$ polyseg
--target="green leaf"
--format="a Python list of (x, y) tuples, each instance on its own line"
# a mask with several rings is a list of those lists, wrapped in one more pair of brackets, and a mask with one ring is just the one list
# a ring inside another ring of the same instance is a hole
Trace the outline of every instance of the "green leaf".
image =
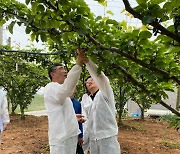
[(94, 0), (97, 1), (100, 3), (102, 3), (106, 1), (107, 0)]
[(41, 4), (40, 3), (37, 7), (37, 11), (42, 12), (46, 11), (45, 10), (44, 6)]
[(29, 34), (31, 32), (31, 28), (27, 27), (26, 26), (26, 31), (25, 29), (26, 34)]
[(144, 16), (142, 20), (143, 24), (145, 25), (151, 23), (155, 20), (155, 17), (151, 16)]
[(141, 69), (140, 68), (139, 73), (144, 76), (148, 75), (148, 71), (143, 69)]
[(75, 18), (76, 23), (77, 22), (81, 22), (80, 21), (82, 17), (82, 15), (77, 15)]
[[(46, 25), (46, 26), (49, 26), (49, 22), (47, 20), (45, 21), (45, 20), (40, 20), (40, 24), (43, 27)], [(46, 22), (47, 21), (47, 22)]]
[(46, 42), (47, 38), (46, 34), (45, 33), (41, 33), (40, 35), (42, 42)]
[(95, 21), (97, 21), (102, 20), (102, 16), (97, 16), (95, 19)]
[(64, 33), (62, 36), (63, 39), (66, 44), (68, 41), (68, 37), (69, 39), (68, 34), (69, 33)]
[(159, 102), (161, 101), (161, 96), (156, 96), (156, 101)]
[(113, 15), (115, 14), (111, 11), (109, 10), (105, 12), (108, 14)]
[(34, 14), (38, 13), (36, 11), (38, 3), (36, 2), (31, 2), (32, 12)]
[(25, 0), (25, 3), (28, 5), (29, 4), (31, 0)]
[(148, 31), (141, 31), (139, 35), (139, 38), (142, 39), (146, 39), (151, 37), (152, 35), (152, 33)]
[(13, 28), (16, 22), (14, 21), (12, 21), (8, 27), (10, 33), (13, 34)]
[[(172, 2), (168, 2), (170, 1), (166, 2), (163, 6), (163, 9), (167, 11), (166, 12), (170, 13), (171, 12), (172, 12), (174, 5), (173, 7)], [(172, 17), (170, 16), (169, 16), (170, 18)], [(168, 15), (169, 15), (169, 14), (168, 13)]]
[(43, 0), (36, 0), (40, 3), (43, 3), (45, 1)]
[(156, 4), (152, 4), (148, 6), (148, 7), (150, 11), (152, 16), (158, 17), (162, 17), (163, 11), (160, 7), (160, 6)]
[(17, 22), (18, 26), (21, 26), (22, 24), (22, 22)]
[(81, 36), (82, 36), (86, 35), (86, 31), (83, 29), (81, 28), (77, 30), (78, 34)]
[(151, 0), (150, 2), (153, 4), (159, 4), (165, 1), (163, 0)]
[(6, 22), (4, 19), (2, 20), (0, 20), (0, 26), (4, 25)]
[(117, 25), (119, 24), (116, 20), (110, 19), (109, 18), (106, 22), (106, 24), (110, 24)]
[(36, 36), (37, 35), (33, 32), (31, 35), (31, 40), (34, 41)]
[(105, 7), (107, 7), (107, 1), (99, 1), (99, 5), (100, 4)]
[(36, 18), (36, 19), (40, 21), (42, 17), (42, 14), (41, 13), (37, 13)]
[(39, 42), (39, 34), (40, 33), (36, 34), (36, 42)]
[(139, 5), (135, 7), (134, 8), (135, 11), (140, 13), (141, 12), (145, 9)]
[(68, 1), (66, 0), (60, 0), (60, 4), (65, 5), (65, 7), (68, 3)]
[(147, 0), (136, 0), (138, 4), (140, 4), (145, 3), (143, 4), (147, 3)]

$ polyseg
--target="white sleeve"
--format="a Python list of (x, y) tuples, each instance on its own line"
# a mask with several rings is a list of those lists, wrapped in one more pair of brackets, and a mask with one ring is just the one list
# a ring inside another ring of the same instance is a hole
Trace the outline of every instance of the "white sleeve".
[(97, 85), (100, 90), (103, 94), (104, 96), (108, 98), (112, 93), (112, 89), (110, 85), (109, 80), (102, 71), (100, 74), (97, 74), (97, 67), (90, 59), (89, 61), (86, 65), (89, 72), (91, 76)]
[(85, 118), (87, 118), (87, 113), (84, 106), (86, 105), (86, 101), (88, 96), (87, 94), (83, 94), (82, 99), (80, 103), (81, 103), (82, 113), (83, 116), (84, 114)]
[(77, 65), (73, 66), (72, 68), (67, 75), (67, 77), (64, 82), (63, 84), (59, 84), (57, 83), (50, 86), (46, 88), (45, 89), (44, 94), (45, 100), (57, 103), (59, 103), (63, 104), (66, 97), (70, 97), (73, 94), (74, 90), (75, 87), (80, 77), (81, 71), (81, 66)]
[(2, 113), (2, 121), (5, 125), (6, 124), (10, 122), (8, 110), (8, 105), (6, 96), (4, 95), (3, 97), (1, 109)]
[(87, 103), (88, 95), (87, 94), (83, 94), (81, 102), (82, 111), (82, 115), (85, 116), (85, 120), (87, 120), (83, 123), (83, 127), (84, 133), (86, 131), (88, 124), (88, 120), (89, 116), (88, 115), (88, 111), (87, 106), (86, 106), (88, 102)]

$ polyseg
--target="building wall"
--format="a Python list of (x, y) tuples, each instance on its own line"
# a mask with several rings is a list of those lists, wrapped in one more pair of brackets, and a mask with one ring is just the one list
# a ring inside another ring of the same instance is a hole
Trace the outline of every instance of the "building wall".
[[(170, 105), (172, 105), (170, 106), (174, 108), (176, 107), (177, 91), (176, 89), (174, 92), (171, 92), (167, 91), (166, 94), (167, 94), (169, 98), (168, 99), (164, 99), (163, 101)], [(126, 105), (125, 107), (129, 110), (127, 111), (131, 114), (134, 113), (138, 113), (140, 108), (139, 107), (134, 101), (130, 100), (129, 100)], [(152, 104), (150, 108), (151, 109), (166, 110), (168, 110), (160, 104), (159, 103), (157, 104)]]

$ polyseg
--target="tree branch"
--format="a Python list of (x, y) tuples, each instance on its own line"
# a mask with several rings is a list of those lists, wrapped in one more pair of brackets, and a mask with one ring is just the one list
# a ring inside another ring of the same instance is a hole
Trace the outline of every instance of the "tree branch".
[[(58, 7), (57, 7), (50, 1), (46, 0), (43, 2), (47, 5), (46, 6), (51, 8), (55, 11), (58, 11), (59, 10)], [(73, 26), (72, 27), (72, 31), (73, 31), (73, 27), (74, 27), (70, 22), (66, 20), (65, 22), (69, 25)], [(63, 19), (63, 15), (59, 15), (62, 19)]]
[(34, 56), (34, 54), (43, 55), (57, 55), (60, 53), (49, 53), (35, 52), (26, 51), (18, 50), (10, 50), (0, 49), (0, 52), (4, 52), (17, 53), (29, 54), (33, 54)]
[[(141, 83), (140, 83), (127, 72), (122, 66), (118, 66), (114, 64), (110, 66), (113, 68), (114, 67), (115, 69), (115, 67), (117, 68), (122, 72), (129, 82), (131, 82), (134, 86), (138, 86), (141, 90), (147, 94), (148, 94), (150, 93), (146, 87)], [(173, 112), (171, 113), (173, 113), (180, 117), (180, 113), (169, 105), (163, 101), (161, 100), (159, 103), (166, 108), (171, 111)], [(149, 96), (154, 99), (155, 100), (156, 100), (156, 96), (154, 95)]]
[[(160, 24), (159, 23), (156, 19), (155, 21), (154, 21), (150, 23), (148, 23), (156, 29), (161, 31), (161, 34), (163, 34), (175, 40), (179, 43), (180, 43), (180, 37), (179, 35), (172, 32), (168, 30)], [(126, 11), (128, 11), (130, 13), (136, 18), (140, 19), (142, 22), (143, 16), (134, 10), (130, 5), (129, 1), (127, 0), (122, 0), (125, 6)]]
[(44, 28), (44, 29), (39, 28), (33, 25), (34, 24), (27, 21), (29, 20), (25, 18), (20, 16), (19, 15), (9, 11), (3, 11), (6, 12), (8, 14), (10, 14), (14, 16), (20, 21), (23, 23), (28, 25), (32, 27), (31, 28), (35, 31), (37, 31), (42, 30), (40, 31), (45, 30), (43, 31), (48, 32), (53, 35), (61, 35), (66, 32), (73, 32), (69, 30), (65, 31), (67, 30), (59, 31), (56, 29), (55, 28), (47, 29)]
[(114, 53), (112, 52), (117, 53), (123, 56), (124, 57), (125, 57), (142, 66), (152, 71), (153, 72), (160, 74), (166, 79), (169, 80), (173, 80), (179, 84), (180, 84), (180, 79), (179, 81), (178, 77), (174, 76), (170, 76), (170, 73), (169, 73), (165, 71), (150, 65), (151, 64), (147, 64), (141, 60), (140, 60), (129, 54), (117, 48), (113, 47), (109, 47), (105, 46), (99, 42), (94, 38), (91, 36), (87, 36), (91, 42), (92, 41), (95, 45), (97, 45), (101, 48), (99, 49), (111, 51), (112, 53)]
[[(150, 97), (155, 100), (156, 100), (156, 95), (150, 95), (150, 91), (144, 86), (144, 84), (139, 82), (132, 76), (126, 71), (126, 69), (121, 66), (114, 64), (112, 64), (108, 67), (110, 67), (110, 69), (116, 68), (121, 71), (124, 76), (126, 77), (127, 81), (131, 82), (135, 87), (139, 87), (140, 88), (142, 92), (144, 92)], [(180, 112), (179, 112), (175, 109), (173, 108), (169, 105), (163, 101), (161, 100), (159, 103), (163, 106), (169, 110), (173, 113), (180, 117)], [(104, 62), (106, 60), (100, 55), (99, 55)]]

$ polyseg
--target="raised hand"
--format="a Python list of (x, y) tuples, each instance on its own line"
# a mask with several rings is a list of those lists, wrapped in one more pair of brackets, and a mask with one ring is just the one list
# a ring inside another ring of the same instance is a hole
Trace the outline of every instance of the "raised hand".
[(77, 62), (76, 63), (81, 66), (89, 61), (87, 56), (86, 56), (84, 52), (85, 52), (85, 49), (78, 48), (77, 51)]

